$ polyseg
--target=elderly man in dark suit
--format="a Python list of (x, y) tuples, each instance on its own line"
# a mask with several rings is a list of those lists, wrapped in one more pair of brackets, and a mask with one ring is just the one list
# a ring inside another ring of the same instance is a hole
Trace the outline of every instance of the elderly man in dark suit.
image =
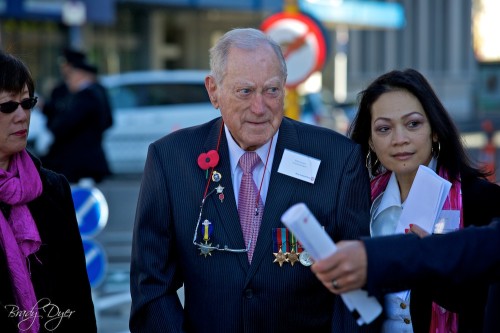
[[(177, 131), (162, 138), (150, 145), (137, 208), (132, 250), (131, 281), (132, 305), (130, 323), (130, 332), (275, 332), (348, 332), (371, 331), (371, 326), (360, 327), (339, 297), (328, 292), (314, 276), (308, 266), (311, 262), (301, 247), (280, 221), (281, 216), (292, 204), (305, 202), (330, 236), (336, 241), (368, 235), (369, 181), (359, 147), (347, 138), (330, 130), (305, 124), (283, 117), (286, 74), (286, 65), (280, 46), (256, 29), (235, 29), (225, 34), (211, 50), (211, 72), (205, 80), (207, 91), (214, 107), (220, 110), (222, 117), (198, 126)], [(185, 292), (184, 309), (176, 292), (183, 284)], [(256, 161), (252, 167), (247, 166), (250, 160)]]

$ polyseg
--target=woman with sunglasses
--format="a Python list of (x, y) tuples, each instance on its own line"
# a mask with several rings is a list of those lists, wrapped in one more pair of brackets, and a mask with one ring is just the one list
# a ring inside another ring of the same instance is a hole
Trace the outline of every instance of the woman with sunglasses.
[(96, 332), (96, 323), (89, 282), (86, 272), (85, 257), (77, 223), (69, 184), (63, 176), (43, 168), (38, 160), (26, 150), (31, 111), (38, 100), (34, 96), (34, 82), (28, 69), (20, 59), (0, 51), (0, 270), (0, 327), (2, 332), (25, 332), (32, 333), (58, 331), (63, 332)]

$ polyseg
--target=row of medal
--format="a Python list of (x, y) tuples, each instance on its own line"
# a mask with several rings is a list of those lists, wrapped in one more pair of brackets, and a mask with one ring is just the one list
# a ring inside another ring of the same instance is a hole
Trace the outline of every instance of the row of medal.
[(274, 228), (272, 237), (273, 239), (273, 254), (275, 258), (273, 263), (278, 263), (281, 268), (283, 264), (290, 263), (292, 267), (297, 261), (306, 266), (311, 266), (313, 262), (308, 252), (304, 250), (301, 244), (297, 240), (293, 234), (286, 228)]
[[(273, 251), (274, 259), (273, 263), (277, 263), (281, 267), (288, 262), (292, 267), (296, 262), (300, 262), (303, 266), (312, 266), (313, 261), (308, 252), (304, 250), (302, 246), (291, 232), (286, 228), (273, 228), (272, 232), (273, 244)], [(200, 255), (204, 255), (205, 257), (210, 256), (213, 249), (210, 242), (208, 244), (213, 232), (213, 225), (209, 220), (204, 220), (200, 229), (200, 233), (204, 242), (198, 244), (200, 251)]]
[[(273, 254), (275, 258), (273, 263), (278, 263), (281, 268), (286, 263), (290, 263), (292, 267), (297, 261), (306, 266), (312, 266), (313, 261), (308, 252), (304, 250), (301, 244), (296, 239), (294, 235), (285, 228), (273, 228)], [(211, 254), (210, 244), (208, 242), (213, 232), (213, 226), (207, 219), (201, 224), (203, 225), (200, 231), (206, 246), (200, 245), (200, 254), (206, 257)], [(223, 202), (224, 198), (223, 188), (220, 184), (216, 189), (217, 194), (220, 201)], [(212, 180), (216, 183), (220, 181), (222, 177), (220, 173), (216, 171), (213, 171), (212, 176)], [(208, 168), (207, 170), (207, 177), (208, 175)]]

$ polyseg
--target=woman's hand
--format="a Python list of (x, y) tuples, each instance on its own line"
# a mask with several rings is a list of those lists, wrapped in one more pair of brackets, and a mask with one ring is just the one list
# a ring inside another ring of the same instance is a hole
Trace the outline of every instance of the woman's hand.
[(405, 233), (413, 233), (417, 235), (421, 238), (430, 235), (429, 233), (417, 225), (415, 224), (410, 224), (410, 228), (409, 229), (405, 229)]

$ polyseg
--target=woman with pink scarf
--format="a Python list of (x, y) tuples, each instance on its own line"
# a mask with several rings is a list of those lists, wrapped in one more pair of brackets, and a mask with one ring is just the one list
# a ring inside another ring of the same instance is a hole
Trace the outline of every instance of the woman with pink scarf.
[(85, 257), (77, 223), (69, 184), (63, 176), (43, 168), (38, 160), (27, 152), (26, 148), (31, 112), (37, 101), (34, 95), (34, 82), (28, 69), (22, 61), (11, 55), (0, 51), (0, 331), (21, 333), (56, 332), (97, 332), (90, 287), (86, 272)]
[[(449, 115), (426, 79), (416, 70), (409, 69), (402, 71), (392, 71), (377, 78), (361, 93), (358, 113), (350, 130), (351, 139), (360, 144), (366, 156), (366, 165), (372, 176), (371, 186), (372, 190), (371, 226), (372, 237), (393, 234), (419, 166), (424, 165), (432, 169), (439, 175), (453, 184), (440, 214), (446, 221), (443, 229), (450, 231), (472, 225), (487, 225), (493, 217), (500, 215), (500, 187), (487, 181), (484, 172), (472, 165), (462, 144), (459, 133)], [(437, 290), (430, 288), (420, 288), (385, 296), (384, 308), (386, 316), (382, 332), (420, 332), (424, 333), (481, 332), (488, 289), (488, 285), (479, 284), (472, 286), (451, 286)], [(416, 225), (411, 230), (419, 230)]]

